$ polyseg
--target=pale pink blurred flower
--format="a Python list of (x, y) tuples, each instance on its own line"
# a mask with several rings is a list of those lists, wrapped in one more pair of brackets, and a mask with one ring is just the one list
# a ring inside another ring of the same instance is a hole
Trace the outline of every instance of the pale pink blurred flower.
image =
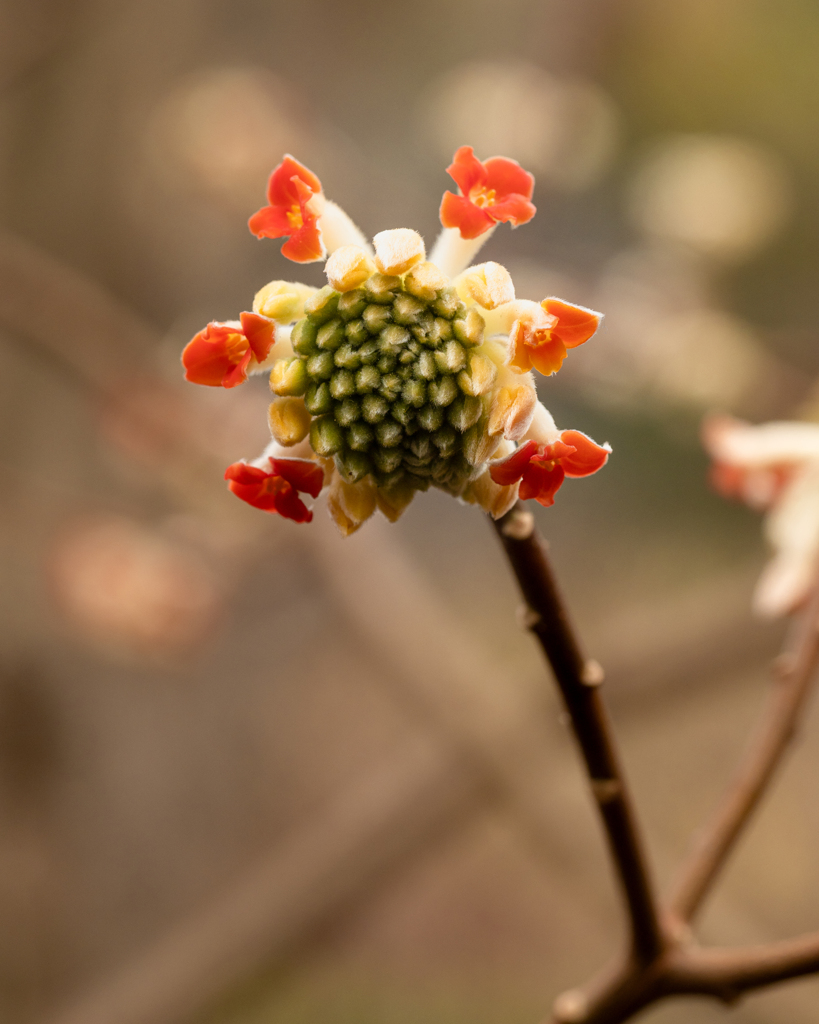
[(714, 460), (712, 482), (723, 495), (740, 498), (752, 507), (766, 512), (765, 535), (775, 554), (758, 580), (754, 598), (756, 612), (774, 618), (792, 611), (806, 599), (819, 567), (819, 424), (803, 422), (773, 422), (757, 426), (726, 416), (711, 416), (704, 422), (703, 437), (705, 447)]
[(110, 648), (161, 654), (186, 649), (201, 639), (212, 624), (219, 605), (219, 596), (212, 574), (202, 558), (145, 527), (127, 519), (111, 517), (79, 525), (62, 537), (52, 554), (48, 568), (55, 598), (63, 613), (84, 635)]

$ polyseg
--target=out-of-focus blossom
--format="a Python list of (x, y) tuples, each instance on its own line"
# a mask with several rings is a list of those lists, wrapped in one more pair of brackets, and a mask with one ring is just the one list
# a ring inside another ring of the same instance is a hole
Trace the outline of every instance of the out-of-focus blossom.
[(650, 235), (686, 244), (705, 254), (727, 260), (741, 259), (751, 254), (767, 242), (785, 223), (792, 207), (790, 184), (786, 173), (774, 154), (758, 145), (739, 138), (701, 135), (685, 135), (669, 138), (648, 156), (633, 182), (630, 209), (637, 224)]
[[(499, 516), (517, 499), (523, 469), (511, 482), (497, 484), (488, 470), (492, 457), (514, 455), (516, 443), (533, 439), (543, 466), (525, 448), (525, 462), (533, 461), (527, 481), (549, 461), (560, 465), (560, 474), (587, 475), (603, 465), (608, 452), (578, 433), (575, 446), (562, 442), (549, 413), (538, 401), (531, 367), (554, 373), (570, 348), (583, 343), (596, 331), (601, 315), (553, 298), (535, 302), (517, 299), (509, 271), (496, 262), (470, 265), (481, 244), (499, 222), (523, 223), (533, 216), (531, 176), (513, 161), (498, 156), (481, 164), (470, 147), (461, 147), (450, 170), (465, 194), (445, 200), (441, 212), (443, 229), (428, 259), (423, 238), (409, 227), (380, 231), (370, 246), (344, 212), (329, 202), (312, 223), (327, 254), (328, 286), (316, 291), (286, 282), (272, 282), (257, 293), (253, 311), (268, 314), (275, 325), (275, 345), (263, 363), (243, 365), (241, 370), (270, 367), (270, 388), (275, 397), (267, 415), (273, 441), (258, 461), (233, 463), (226, 472), (231, 492), (256, 507), (305, 523), (313, 516), (299, 494), (316, 497), (326, 488), (328, 510), (344, 535), (352, 533), (377, 510), (394, 522), (417, 493), (434, 486)], [(289, 211), (299, 229), (295, 207), (302, 182), (314, 198), (321, 194), (318, 180), (288, 156), (271, 176), (270, 206), (253, 218), (250, 226), (281, 234)], [(525, 484), (522, 493), (548, 504), (546, 490)], [(591, 445), (599, 455), (593, 469), (581, 462)], [(299, 262), (303, 251), (281, 250)]]
[(444, 194), (440, 210), (441, 223), (448, 228), (458, 228), (463, 239), (476, 239), (500, 222), (511, 222), (513, 226), (525, 224), (535, 216), (536, 209), (531, 202), (535, 179), (515, 161), (500, 157), (494, 157), (482, 162), (475, 157), (472, 147), (464, 146), (458, 149), (447, 171), (459, 187), (461, 195), (457, 196), (448, 190)]
[(201, 638), (212, 623), (219, 604), (219, 594), (207, 565), (192, 552), (166, 540), (153, 531), (127, 519), (111, 518), (80, 526), (64, 536), (52, 556), (49, 567), (54, 592), (60, 608), (76, 626), (93, 639), (110, 647), (160, 653), (187, 648)]
[(216, 67), (182, 77), (161, 100), (150, 117), (146, 140), (148, 157), (153, 173), (185, 193), (198, 190), (236, 211), (246, 211), (258, 198), (260, 184), (284, 151), (303, 152), (310, 147), (312, 133), (301, 96), (268, 69), (243, 66)]
[(196, 334), (183, 351), (182, 358), (186, 380), (203, 385), (231, 388), (243, 383), (247, 378), (249, 368), (252, 362), (256, 365), (262, 364), (269, 354), (275, 340), (275, 326), (272, 321), (255, 313), (243, 312), (239, 321), (209, 323), (206, 328)]
[(297, 494), (308, 493), (314, 498), (318, 497), (323, 485), (324, 473), (321, 467), (315, 462), (305, 459), (283, 457), (279, 458), (268, 458), (266, 468), (241, 462), (232, 464), (224, 473), (231, 492), (249, 504), (264, 511), (275, 513), (299, 523), (312, 521), (312, 515)]
[(471, 140), (479, 152), (505, 152), (542, 177), (550, 186), (569, 191), (587, 188), (600, 180), (614, 157), (619, 130), (619, 115), (613, 100), (595, 83), (585, 79), (558, 77), (533, 64), (517, 60), (513, 62), (471, 61), (457, 65), (432, 81), (422, 98), (418, 114), (422, 134), (433, 137), (444, 156), (465, 139)]
[(819, 572), (819, 424), (794, 422), (773, 422), (756, 426), (725, 416), (711, 416), (703, 424), (703, 442), (714, 461), (711, 473), (712, 484), (724, 495), (742, 500), (752, 507), (766, 512), (765, 535), (775, 552), (757, 584), (754, 597), (755, 608), (761, 615), (778, 616), (792, 611), (804, 601)]

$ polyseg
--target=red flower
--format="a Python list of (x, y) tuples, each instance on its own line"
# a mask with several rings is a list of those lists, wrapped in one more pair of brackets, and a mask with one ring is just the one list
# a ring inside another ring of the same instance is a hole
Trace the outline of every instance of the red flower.
[(603, 315), (589, 309), (571, 304), (557, 298), (551, 297), (543, 300), (540, 304), (546, 315), (543, 323), (522, 319), (515, 322), (510, 335), (511, 351), (510, 364), (525, 372), (534, 367), (546, 376), (559, 371), (569, 349), (580, 346), (596, 333)]
[(249, 230), (259, 238), (265, 237), (274, 238), (289, 236), (281, 251), (283, 255), (295, 262), (304, 263), (318, 260), (324, 257), (324, 249), (317, 223), (318, 216), (321, 212), (322, 188), (320, 181), (314, 174), (287, 153), (282, 162), (271, 172), (267, 190), (269, 205), (260, 209), (248, 221)]
[(515, 160), (495, 156), (482, 163), (475, 157), (472, 147), (464, 146), (457, 150), (452, 163), (446, 171), (454, 179), (462, 194), (457, 196), (447, 190), (444, 194), (440, 210), (440, 218), (444, 227), (460, 229), (461, 238), (474, 240), (499, 222), (510, 222), (515, 226), (527, 223), (535, 214), (537, 208), (530, 202), (534, 186), (534, 177), (523, 169)]
[(247, 369), (252, 359), (262, 363), (269, 353), (275, 339), (275, 325), (270, 319), (251, 312), (242, 312), (239, 323), (211, 322), (190, 341), (183, 351), (182, 360), (187, 380), (198, 384), (231, 388), (243, 383), (247, 378)]
[(523, 500), (534, 499), (546, 507), (553, 505), (555, 494), (562, 484), (565, 477), (574, 478), (590, 475), (598, 471), (607, 461), (610, 450), (607, 446), (599, 446), (584, 434), (575, 430), (561, 431), (560, 440), (548, 445), (539, 445), (533, 440), (527, 441), (509, 456), (490, 464), (490, 475), (493, 481), (502, 486), (508, 486), (520, 480), (519, 497)]
[(235, 495), (251, 505), (264, 511), (275, 513), (299, 523), (312, 521), (313, 514), (298, 496), (299, 492), (309, 493), (313, 498), (319, 497), (324, 481), (324, 471), (315, 461), (296, 458), (269, 458), (270, 472), (240, 461), (228, 467), (224, 478), (229, 481), (229, 488)]

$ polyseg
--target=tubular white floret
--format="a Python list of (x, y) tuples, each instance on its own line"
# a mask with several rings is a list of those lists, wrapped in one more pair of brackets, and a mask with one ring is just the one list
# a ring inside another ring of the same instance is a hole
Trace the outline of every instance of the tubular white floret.
[(363, 249), (372, 257), (372, 250), (367, 238), (345, 211), (332, 201), (326, 200), (323, 211), (317, 222), (321, 235), (324, 247), (328, 256), (332, 255), (339, 247), (346, 245), (356, 245)]
[(472, 264), (476, 255), (495, 231), (494, 225), (476, 239), (462, 239), (459, 228), (443, 228), (438, 236), (430, 254), (429, 258), (447, 277), (454, 278)]

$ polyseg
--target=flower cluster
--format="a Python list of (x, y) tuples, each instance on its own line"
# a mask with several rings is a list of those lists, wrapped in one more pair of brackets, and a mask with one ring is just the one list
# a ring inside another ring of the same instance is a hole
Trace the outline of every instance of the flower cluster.
[(428, 259), (421, 235), (407, 228), (382, 231), (370, 243), (344, 212), (325, 197), (317, 176), (288, 155), (272, 173), (268, 186), (269, 204), (250, 217), (249, 229), (259, 237), (288, 237), (281, 252), (296, 263), (324, 259), (328, 285), (321, 289), (275, 280), (256, 293), (252, 309), (237, 321), (211, 323), (191, 340), (182, 356), (188, 381), (229, 388), (244, 382), (250, 372), (268, 371), (274, 399), (268, 412), (272, 441), (259, 460), (231, 465), (225, 474), (232, 492), (255, 507), (306, 523), (313, 516), (298, 494), (325, 495), (331, 515), (345, 535), (354, 531), (377, 509), (394, 522), (418, 492), (434, 486), (500, 517), (520, 496), (551, 505), (564, 477), (589, 476), (605, 464), (610, 450), (577, 431), (560, 431), (537, 397), (532, 369), (549, 375), (558, 371), (569, 349), (585, 343), (597, 330), (602, 315), (552, 297), (539, 302), (517, 299), (509, 272), (496, 262), (472, 263), (476, 253), (500, 222), (526, 223), (534, 216), (532, 176), (513, 160), (497, 157), (481, 163), (469, 147), (460, 148), (448, 170), (461, 194), (445, 193), (440, 212), (443, 229)]
[(740, 499), (753, 508), (766, 512), (765, 533), (775, 553), (759, 580), (754, 597), (755, 608), (761, 614), (774, 617), (791, 612), (804, 601), (815, 578), (819, 561), (819, 424), (804, 422), (773, 422), (757, 426), (726, 416), (712, 416), (705, 420), (702, 439), (713, 460), (711, 479), (716, 489), (725, 496)]

